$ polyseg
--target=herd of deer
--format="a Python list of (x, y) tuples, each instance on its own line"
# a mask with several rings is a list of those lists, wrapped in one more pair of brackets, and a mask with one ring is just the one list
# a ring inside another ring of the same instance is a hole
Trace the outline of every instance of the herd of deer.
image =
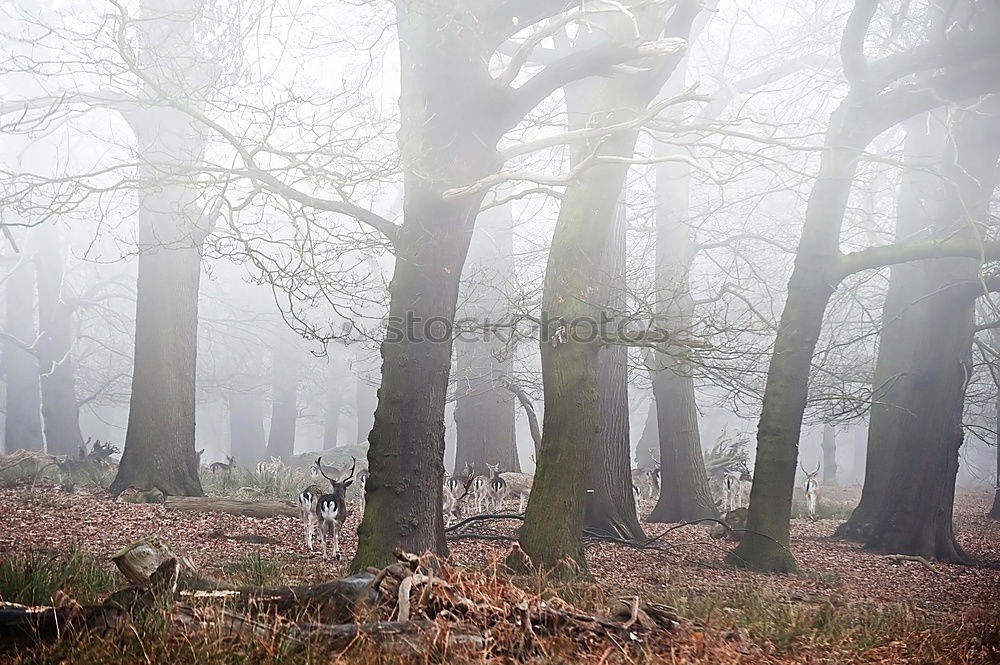
[[(313, 552), (313, 535), (318, 530), (323, 559), (328, 555), (328, 541), (332, 541), (332, 558), (340, 560), (339, 534), (348, 515), (347, 490), (357, 479), (359, 490), (359, 508), (363, 515), (365, 507), (365, 491), (369, 475), (367, 470), (362, 470), (355, 479), (356, 459), (352, 458), (352, 467), (345, 473), (335, 467), (323, 465), (321, 456), (309, 469), (314, 480), (325, 479), (330, 483), (330, 491), (326, 492), (317, 484), (311, 484), (300, 493), (297, 500), (304, 528), (305, 546)], [(461, 474), (455, 474), (447, 479), (442, 490), (442, 511), (446, 527), (462, 515), (464, 505), (474, 505), (476, 513), (500, 513), (507, 498), (518, 498), (518, 513), (523, 512), (532, 488), (533, 475), (515, 472), (501, 472), (499, 465), (487, 464), (489, 474), (476, 474), (472, 465), (466, 463)], [(724, 514), (748, 505), (752, 477), (745, 462), (724, 469), (713, 481), (718, 498), (716, 502)], [(632, 470), (632, 489), (638, 515), (640, 498), (657, 499), (661, 481), (659, 460), (653, 455), (654, 466)], [(811, 473), (802, 468), (805, 478), (803, 486), (809, 518), (815, 520), (819, 488), (819, 466)], [(225, 462), (214, 462), (207, 467), (213, 473), (230, 473), (237, 462), (230, 455)], [(259, 474), (275, 473), (283, 466), (280, 459), (272, 458), (257, 465)]]

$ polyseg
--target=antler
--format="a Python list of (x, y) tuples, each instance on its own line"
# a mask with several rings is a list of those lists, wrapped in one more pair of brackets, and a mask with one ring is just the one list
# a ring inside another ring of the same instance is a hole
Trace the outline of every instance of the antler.
[(339, 482), (332, 477), (327, 476), (323, 469), (322, 460), (321, 456), (316, 459), (316, 465), (318, 469), (320, 474), (326, 479), (332, 483)]
[(799, 467), (806, 476), (813, 476), (817, 475), (820, 469), (820, 463), (817, 464), (816, 472), (809, 472), (803, 467), (801, 462), (799, 462)]
[(356, 464), (356, 458), (352, 456), (352, 465), (351, 469), (349, 473), (341, 482), (345, 482), (353, 478), (354, 476)]

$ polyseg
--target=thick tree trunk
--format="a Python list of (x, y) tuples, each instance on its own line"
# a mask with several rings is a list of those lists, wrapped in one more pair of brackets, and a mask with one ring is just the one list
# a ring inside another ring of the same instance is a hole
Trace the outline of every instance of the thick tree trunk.
[[(512, 358), (502, 339), (486, 331), (477, 329), (474, 333), (461, 336), (456, 340), (455, 413), (457, 444), (454, 470), (461, 471), (467, 462), (479, 473), (487, 473), (487, 464), (499, 464), (501, 471), (521, 472), (516, 443), (514, 395), (503, 384), (512, 372)], [(505, 312), (505, 289), (513, 272), (513, 220), (509, 203), (488, 209), (478, 216), (465, 271), (469, 283), (461, 300), (465, 305), (460, 314), (478, 328), (484, 324), (500, 322)]]
[(272, 352), (271, 420), (267, 446), (267, 455), (288, 462), (294, 454), (295, 433), (298, 415), (297, 405), (298, 375), (292, 342), (287, 335), (279, 335)]
[[(111, 490), (115, 495), (130, 487), (146, 490), (155, 488), (167, 495), (202, 495), (195, 450), (196, 368), (201, 245), (214, 223), (214, 216), (198, 208), (196, 188), (188, 181), (203, 158), (206, 142), (202, 127), (188, 115), (174, 107), (153, 105), (127, 117), (135, 133), (143, 165), (138, 217), (139, 241), (135, 347), (130, 408), (123, 456)], [(211, 86), (210, 69), (191, 51), (200, 7), (192, 0), (144, 0), (140, 6), (141, 65), (152, 82), (145, 91), (150, 99), (161, 99), (164, 93), (188, 100), (192, 94), (185, 84), (200, 91)]]
[(266, 449), (264, 425), (264, 399), (259, 391), (251, 390), (246, 392), (231, 393), (228, 398), (229, 410), (230, 453), (236, 460), (237, 464), (251, 469), (258, 463), (266, 458)]
[(39, 339), (37, 347), (40, 367), (41, 410), (46, 448), (49, 454), (76, 456), (83, 443), (79, 420), (79, 406), (75, 391), (75, 364), (72, 352), (74, 334), (72, 329), (74, 305), (64, 283), (64, 267), (58, 228), (47, 225), (37, 231), (38, 251), (36, 259), (39, 319)]
[(475, 13), (456, 1), (432, 8), (423, 3), (399, 3), (397, 13), (402, 78), (400, 100), (401, 118), (400, 139), (404, 169), (404, 220), (395, 243), (396, 261), (390, 292), (390, 305), (385, 340), (381, 343), (382, 377), (374, 423), (369, 439), (366, 512), (360, 527), (358, 551), (351, 564), (354, 570), (391, 563), (396, 546), (412, 552), (446, 553), (442, 513), (442, 491), (444, 475), (444, 418), (452, 353), (452, 330), (457, 304), (459, 284), (482, 194), (445, 200), (443, 190), (483, 177), (497, 167), (496, 145), (502, 130), (489, 125), (496, 117), (493, 82), (486, 67), (485, 45)]
[[(907, 335), (911, 323), (905, 316), (916, 294), (910, 285), (925, 272), (926, 268), (922, 263), (905, 263), (890, 267), (891, 276), (882, 311), (882, 326), (873, 382), (873, 399), (868, 430), (862, 497), (850, 518), (836, 529), (836, 536), (862, 540), (870, 534), (874, 517), (888, 498), (888, 473), (900, 439), (890, 433), (900, 430), (903, 414), (892, 396), (897, 382), (911, 361), (909, 347), (886, 342)], [(926, 165), (936, 163), (940, 158), (947, 138), (940, 122), (929, 124), (926, 114), (903, 123), (907, 131), (904, 150), (905, 169), (898, 194), (895, 237), (897, 241), (910, 237), (933, 224), (933, 207), (924, 203), (942, 195), (942, 181)]]
[[(2, 350), (3, 370), (6, 388), (4, 445), (8, 453), (21, 449), (41, 452), (44, 448), (40, 416), (39, 368), (37, 357), (23, 348), (19, 343), (4, 339)], [(5, 287), (5, 311), (4, 332), (29, 348), (36, 339), (35, 314), (35, 275), (30, 263), (23, 261), (10, 266)]]
[[(599, 436), (587, 494), (584, 521), (587, 531), (638, 541), (645, 536), (638, 521), (632, 491), (629, 421), (627, 349), (620, 344), (602, 347), (598, 355), (598, 375), (597, 379), (599, 418)], [(602, 271), (606, 276), (606, 283), (603, 289), (608, 312), (623, 312), (625, 304), (625, 279), (626, 233), (624, 206), (620, 204), (606, 248)]]
[[(197, 345), (197, 311), (201, 258), (198, 248), (147, 248), (139, 257), (136, 321), (136, 336), (132, 391), (124, 451), (117, 475), (111, 487), (112, 494), (118, 494), (130, 487), (146, 490), (157, 488), (166, 495), (202, 495), (195, 452), (195, 372)], [(159, 205), (147, 207), (146, 211), (171, 208), (162, 200)]]
[(827, 486), (834, 487), (838, 485), (838, 470), (836, 456), (837, 451), (836, 440), (836, 433), (832, 425), (828, 424), (824, 424), (821, 446), (822, 456), (822, 485)]
[[(567, 574), (586, 571), (582, 535), (586, 492), (600, 435), (597, 372), (602, 312), (592, 295), (602, 291), (604, 252), (616, 215), (628, 165), (614, 161), (585, 170), (564, 195), (547, 263), (542, 302), (545, 324), (540, 345), (545, 403), (542, 436), (534, 485), (527, 506), (519, 543), (537, 568)], [(620, 123), (647, 106), (679, 59), (677, 55), (659, 63), (654, 76), (627, 76), (603, 80), (591, 103), (591, 127), (613, 118)], [(664, 32), (658, 7), (636, 12), (641, 29), (669, 36), (687, 36), (701, 5), (683, 2), (676, 7)], [(624, 131), (578, 147), (577, 153), (628, 159), (633, 155), (637, 133)], [(608, 20), (608, 35), (632, 34), (635, 23), (618, 16)], [(568, 558), (572, 563), (568, 568), (562, 565)]]
[[(950, 561), (964, 561), (965, 555), (953, 536), (952, 517), (959, 448), (963, 440), (962, 419), (965, 391), (972, 369), (970, 349), (973, 337), (975, 297), (982, 292), (977, 286), (981, 263), (978, 259), (953, 258), (919, 262), (913, 266), (907, 282), (908, 305), (901, 318), (905, 325), (900, 335), (882, 341), (880, 348), (900, 347), (908, 359), (885, 399), (900, 412), (896, 429), (876, 432), (873, 436), (895, 439), (885, 475), (885, 502), (875, 510), (870, 529), (861, 539), (871, 549)], [(952, 112), (942, 134), (949, 141), (940, 152), (941, 192), (930, 201), (933, 234), (939, 238), (975, 237), (976, 222), (984, 222), (999, 175), (997, 161), (1000, 156), (1000, 120), (978, 112)], [(933, 117), (923, 127), (934, 125)]]

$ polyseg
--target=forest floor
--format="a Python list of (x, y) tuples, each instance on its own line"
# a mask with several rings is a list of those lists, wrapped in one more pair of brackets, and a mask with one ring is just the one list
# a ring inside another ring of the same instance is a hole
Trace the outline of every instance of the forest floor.
[[(710, 538), (703, 526), (643, 524), (648, 537), (662, 536), (645, 550), (609, 543), (590, 544), (586, 553), (596, 587), (589, 596), (592, 605), (633, 594), (665, 603), (714, 634), (733, 635), (754, 645), (753, 656), (734, 650), (732, 662), (883, 662), (1000, 663), (1000, 523), (984, 518), (992, 497), (985, 493), (962, 493), (956, 498), (955, 529), (959, 541), (975, 562), (969, 566), (913, 562), (897, 563), (830, 536), (857, 499), (857, 489), (827, 490), (825, 520), (793, 519), (791, 549), (801, 569), (799, 575), (762, 575), (734, 569), (721, 562), (732, 543)], [(113, 574), (109, 556), (127, 544), (152, 533), (161, 536), (177, 553), (189, 556), (204, 573), (238, 583), (271, 586), (318, 582), (345, 575), (347, 563), (355, 551), (358, 516), (354, 510), (342, 533), (343, 561), (325, 561), (305, 551), (301, 522), (284, 516), (264, 519), (168, 510), (163, 505), (114, 502), (99, 489), (79, 489), (69, 494), (50, 487), (0, 489), (0, 562), (18, 555), (84, 552)], [(503, 558), (510, 545), (503, 540), (461, 539), (450, 542), (452, 558), (459, 565), (482, 569)], [(512, 520), (476, 525), (478, 537), (511, 536), (518, 523)], [(724, 662), (711, 659), (687, 662)]]

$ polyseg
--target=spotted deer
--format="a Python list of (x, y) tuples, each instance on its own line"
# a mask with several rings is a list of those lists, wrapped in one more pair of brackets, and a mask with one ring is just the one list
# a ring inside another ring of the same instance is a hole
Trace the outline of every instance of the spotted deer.
[(530, 494), (533, 483), (533, 476), (528, 474), (513, 472), (504, 472), (499, 475), (505, 481), (506, 487), (506, 496), (517, 495), (519, 503), (518, 512), (523, 514), (526, 502)]
[(500, 512), (503, 501), (507, 493), (507, 484), (505, 480), (501, 475), (499, 471), (499, 464), (496, 465), (486, 464), (490, 471), (490, 479), (488, 483), (488, 508), (494, 512)]
[(235, 466), (235, 458), (232, 456), (227, 456), (227, 462), (221, 462), (217, 461), (210, 464), (209, 469), (213, 474), (220, 473), (224, 473), (228, 478), (232, 473), (232, 471)]

